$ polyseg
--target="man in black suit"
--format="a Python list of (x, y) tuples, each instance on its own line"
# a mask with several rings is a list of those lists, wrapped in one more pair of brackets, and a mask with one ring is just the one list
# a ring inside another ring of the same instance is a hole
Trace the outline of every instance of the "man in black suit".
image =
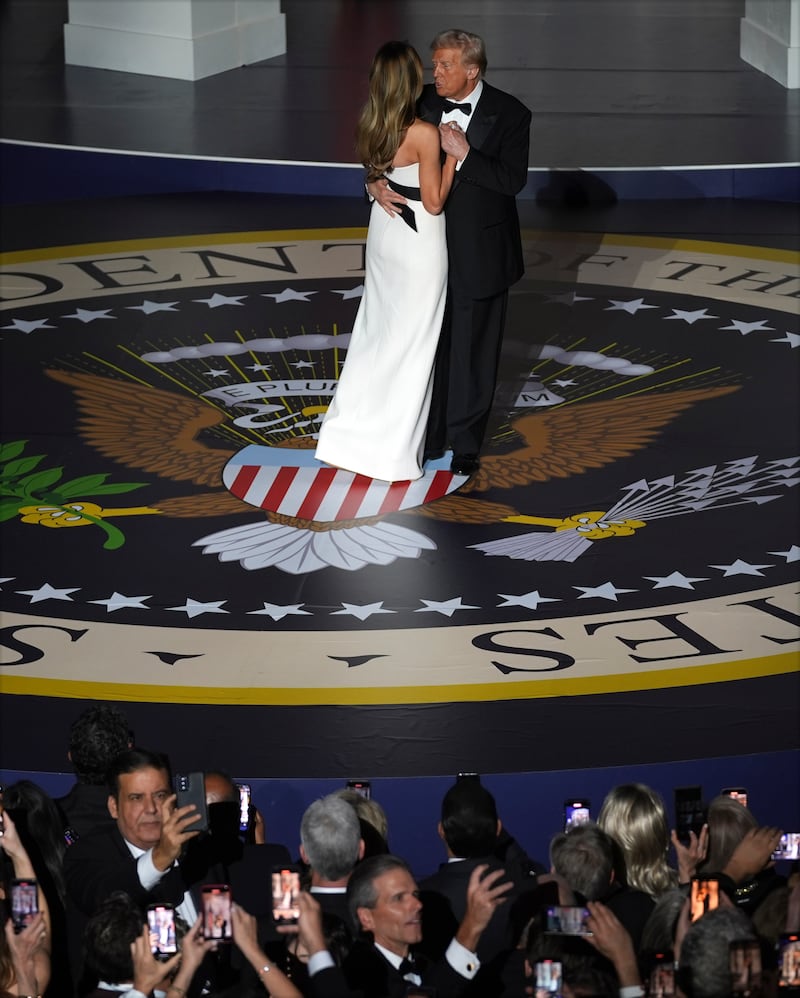
[[(509, 287), (520, 279), (524, 271), (519, 221), (515, 199), (526, 183), (531, 113), (519, 100), (483, 80), (487, 63), (483, 39), (469, 32), (453, 29), (442, 32), (431, 42), (434, 83), (425, 87), (417, 108), (420, 118), (439, 125), (443, 151), (458, 157), (456, 176), (445, 208), (449, 266), (447, 306), (438, 351), (425, 455), (438, 457), (449, 444), (453, 448), (452, 471), (471, 475), (479, 468), (479, 455), (491, 410), (505, 321)], [(381, 181), (369, 185), (369, 191), (391, 215), (404, 200)]]
[(113, 820), (77, 840), (66, 852), (64, 865), (71, 958), (78, 980), (81, 960), (81, 936), (85, 922), (108, 896), (122, 890), (143, 908), (153, 901), (171, 902), (189, 926), (195, 923), (198, 907), (189, 891), (190, 883), (178, 861), (186, 844), (200, 834), (191, 828), (200, 818), (193, 804), (176, 809), (168, 765), (164, 756), (146, 750), (130, 749), (117, 756), (109, 774), (108, 810)]
[(438, 998), (456, 998), (463, 995), (480, 968), (480, 962), (476, 952), (481, 935), (511, 884), (499, 882), (503, 871), (487, 872), (486, 866), (476, 867), (469, 881), (465, 914), (443, 957), (433, 962), (414, 949), (422, 940), (422, 905), (416, 883), (407, 865), (397, 857), (387, 854), (365, 859), (354, 871), (347, 886), (351, 917), (361, 926), (362, 936), (354, 945), (344, 963), (344, 973), (350, 987), (365, 998), (402, 998), (411, 984), (435, 988)]

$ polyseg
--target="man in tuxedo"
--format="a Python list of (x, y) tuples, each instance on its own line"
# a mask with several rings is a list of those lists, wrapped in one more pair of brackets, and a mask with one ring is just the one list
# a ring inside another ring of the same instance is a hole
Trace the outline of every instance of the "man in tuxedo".
[[(456, 176), (445, 208), (449, 267), (447, 304), (437, 355), (432, 402), (425, 448), (428, 459), (440, 456), (448, 445), (453, 448), (452, 470), (458, 474), (475, 474), (492, 404), (506, 315), (509, 287), (520, 279), (524, 271), (519, 221), (515, 198), (526, 184), (531, 112), (515, 98), (484, 81), (487, 62), (483, 39), (469, 32), (453, 29), (439, 33), (431, 44), (434, 82), (425, 87), (417, 108), (420, 118), (439, 125), (442, 149), (458, 158)], [(382, 180), (369, 184), (369, 192), (391, 216), (404, 200)]]
[(499, 883), (503, 875), (502, 871), (487, 872), (487, 866), (476, 867), (469, 881), (465, 914), (443, 956), (433, 962), (414, 949), (422, 940), (422, 905), (416, 883), (406, 863), (398, 857), (386, 854), (365, 859), (353, 872), (348, 885), (348, 900), (352, 919), (361, 926), (362, 937), (357, 940), (344, 963), (344, 973), (350, 987), (365, 998), (402, 998), (411, 984), (435, 988), (438, 998), (456, 998), (464, 994), (480, 968), (477, 950), (480, 938), (498, 905), (502, 904), (511, 883)]
[(313, 802), (302, 815), (300, 831), (301, 838), (300, 851), (301, 860), (308, 865), (311, 879), (310, 889), (324, 912), (340, 919), (347, 929), (351, 931), (346, 894), (348, 881), (356, 865), (365, 853), (359, 820), (354, 808), (335, 792)]
[(110, 894), (122, 890), (143, 908), (153, 901), (170, 902), (188, 926), (194, 924), (197, 916), (197, 904), (190, 894), (190, 885), (178, 861), (186, 844), (200, 833), (191, 828), (201, 818), (193, 804), (176, 809), (167, 761), (162, 755), (142, 749), (130, 749), (117, 756), (109, 772), (108, 810), (113, 820), (77, 840), (65, 853), (64, 869), (67, 888), (67, 909), (71, 960), (76, 971), (81, 962), (81, 935), (86, 920)]

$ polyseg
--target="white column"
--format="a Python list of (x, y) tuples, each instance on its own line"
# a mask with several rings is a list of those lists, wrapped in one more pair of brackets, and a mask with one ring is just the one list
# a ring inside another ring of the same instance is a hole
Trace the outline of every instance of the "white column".
[(742, 59), (776, 80), (786, 88), (793, 89), (800, 87), (800, 0), (746, 0), (745, 16), (740, 23), (740, 55)]
[(68, 0), (69, 22), (64, 26), (65, 62), (69, 64), (187, 80), (197, 80), (234, 68), (286, 53), (285, 15), (280, 12), (280, 0)]

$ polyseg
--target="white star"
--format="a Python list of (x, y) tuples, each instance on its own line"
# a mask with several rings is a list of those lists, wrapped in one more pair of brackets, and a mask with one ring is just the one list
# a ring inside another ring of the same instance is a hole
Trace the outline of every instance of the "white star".
[(533, 591), (517, 596), (506, 594), (498, 594), (506, 601), (496, 606), (503, 607), (518, 606), (533, 610), (538, 609), (539, 604), (543, 603), (560, 601), (559, 599), (547, 598), (540, 595), (538, 591)]
[(638, 591), (634, 589), (624, 589), (618, 588), (611, 582), (607, 582), (599, 586), (591, 587), (572, 586), (576, 589), (583, 591), (577, 599), (592, 598), (601, 598), (611, 600), (617, 602), (617, 595)]
[(549, 295), (547, 301), (551, 303), (559, 303), (571, 306), (580, 301), (594, 300), (593, 298), (580, 296), (574, 291), (572, 291), (559, 295)]
[(413, 612), (436, 612), (451, 618), (453, 614), (456, 610), (479, 609), (480, 607), (464, 604), (461, 597), (456, 597), (446, 601), (437, 601), (421, 599), (425, 606), (417, 609)]
[(23, 332), (27, 334), (38, 329), (52, 329), (57, 327), (49, 325), (47, 319), (31, 320), (24, 320), (15, 318), (10, 325), (3, 326), (2, 329), (9, 329)]
[(206, 303), (209, 308), (216, 308), (225, 305), (231, 305), (242, 306), (242, 299), (248, 297), (247, 295), (235, 296), (226, 296), (215, 292), (210, 298), (204, 299), (193, 299), (198, 303)]
[(363, 296), (364, 288), (363, 284), (349, 290), (336, 290), (331, 292), (342, 295), (342, 301), (346, 300), (361, 297)]
[(130, 310), (138, 310), (148, 315), (159, 311), (172, 312), (176, 311), (177, 302), (155, 302), (148, 300), (144, 300), (141, 306), (126, 306)]
[(723, 571), (723, 577), (728, 577), (736, 575), (742, 575), (763, 576), (761, 569), (775, 567), (771, 565), (755, 565), (738, 559), (730, 565), (710, 565), (709, 567)]
[[(787, 563), (791, 563), (800, 561), (800, 547), (797, 545), (793, 545), (786, 551), (770, 551), (769, 554), (785, 558)], [(1, 582), (6, 580), (0, 580)]]
[(643, 577), (657, 584), (652, 588), (656, 589), (672, 587), (693, 590), (694, 586), (693, 583), (709, 580), (706, 578), (700, 578), (688, 577), (677, 571), (673, 571), (670, 575), (663, 577)]
[(0, 578), (0, 587), (7, 582), (13, 581), (15, 577), (2, 577), (4, 578)]
[(633, 315), (640, 309), (650, 309), (658, 307), (654, 305), (645, 304), (643, 298), (633, 300), (627, 301), (613, 300), (609, 300), (612, 304), (604, 310), (621, 310)]
[(304, 361), (299, 361), (290, 365), (297, 369), (304, 369), (309, 368), (313, 369), (314, 365), (312, 362)]
[(769, 342), (782, 343), (788, 343), (793, 348), (800, 346), (800, 334), (797, 334), (787, 331), (784, 337), (780, 339), (774, 339)]
[(558, 387), (566, 387), (575, 385), (576, 381), (568, 379), (562, 379), (558, 380), (553, 380), (552, 384)]
[(297, 301), (308, 302), (308, 296), (318, 292), (312, 291), (302, 292), (289, 288), (285, 288), (282, 292), (275, 294), (263, 294), (262, 297), (273, 297), (276, 303), (281, 303), (287, 301)]
[(225, 369), (210, 369), (201, 373), (207, 376), (212, 377), (228, 376), (231, 374)]
[(187, 597), (185, 604), (183, 606), (167, 607), (166, 609), (173, 611), (185, 612), (190, 619), (205, 613), (229, 613), (229, 611), (220, 609), (226, 600), (207, 602), (197, 601), (192, 598)]
[(71, 593), (78, 591), (80, 587), (59, 589), (53, 587), (48, 583), (44, 583), (39, 589), (24, 591), (16, 591), (21, 595), (27, 595), (31, 597), (30, 603), (35, 603), (51, 599), (66, 601), (72, 601)]
[(248, 366), (247, 369), (254, 371), (267, 371), (273, 369), (273, 365), (267, 364), (254, 364)]
[(342, 602), (343, 609), (335, 611), (330, 615), (351, 615), (361, 620), (365, 620), (374, 614), (381, 614), (394, 613), (394, 611), (383, 608), (383, 601), (364, 605), (359, 605)]
[(708, 308), (705, 308), (692, 311), (677, 309), (672, 309), (674, 315), (663, 317), (667, 320), (675, 320), (679, 319), (684, 321), (691, 325), (695, 322), (701, 319), (708, 319), (719, 318), (718, 316), (706, 314)]
[(110, 309), (100, 310), (89, 310), (78, 307), (75, 313), (63, 316), (63, 318), (74, 318), (79, 320), (85, 324), (93, 321), (96, 319), (115, 319), (115, 317), (110, 315)]
[(145, 596), (125, 596), (115, 591), (110, 598), (102, 600), (93, 600), (87, 601), (93, 604), (105, 605), (108, 613), (123, 608), (152, 609), (144, 605), (144, 601), (152, 598), (152, 594)]
[(747, 322), (740, 320), (731, 320), (731, 324), (725, 327), (718, 327), (722, 330), (735, 330), (741, 333), (743, 337), (754, 331), (774, 331), (774, 327), (770, 327), (766, 325), (767, 319), (754, 322)]
[(305, 604), (283, 605), (277, 605), (272, 603), (264, 602), (263, 609), (252, 611), (248, 611), (248, 614), (255, 615), (269, 615), (275, 622), (288, 615), (313, 615), (309, 612), (300, 608)]

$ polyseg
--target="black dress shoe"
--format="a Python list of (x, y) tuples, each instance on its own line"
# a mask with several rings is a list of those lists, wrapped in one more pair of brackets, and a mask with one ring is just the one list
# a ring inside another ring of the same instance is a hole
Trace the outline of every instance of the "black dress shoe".
[(480, 466), (479, 458), (477, 454), (454, 454), (451, 463), (451, 470), (455, 475), (471, 476), (477, 472)]

